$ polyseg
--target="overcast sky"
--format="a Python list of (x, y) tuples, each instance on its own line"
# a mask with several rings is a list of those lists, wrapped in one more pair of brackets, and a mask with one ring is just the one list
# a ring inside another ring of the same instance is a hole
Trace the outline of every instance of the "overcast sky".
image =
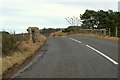
[(67, 17), (71, 17), (76, 16), (74, 17), (79, 17), (80, 14), (83, 14), (86, 9), (95, 10), (106, 10), (110, 9), (116, 11), (118, 11), (118, 0), (101, 0), (101, 2), (98, 1), (100, 0), (89, 0), (89, 2), (86, 0), (63, 0), (59, 1), (51, 0), (52, 1), (44, 0), (4, 0), (0, 1), (0, 26), (1, 26), (0, 30), (6, 30), (10, 32), (11, 31), (16, 31), (16, 33), (26, 32), (26, 29), (29, 27), (35, 26), (40, 28), (41, 29), (45, 27), (46, 28), (65, 28), (69, 26), (69, 23), (64, 19)]

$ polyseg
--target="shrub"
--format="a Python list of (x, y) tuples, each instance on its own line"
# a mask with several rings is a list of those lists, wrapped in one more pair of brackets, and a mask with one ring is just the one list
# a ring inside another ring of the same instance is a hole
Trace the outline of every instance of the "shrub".
[(5, 31), (3, 31), (2, 34), (2, 51), (3, 55), (5, 55), (9, 54), (11, 50), (16, 50), (14, 49), (15, 47), (16, 42), (14, 34), (11, 34)]

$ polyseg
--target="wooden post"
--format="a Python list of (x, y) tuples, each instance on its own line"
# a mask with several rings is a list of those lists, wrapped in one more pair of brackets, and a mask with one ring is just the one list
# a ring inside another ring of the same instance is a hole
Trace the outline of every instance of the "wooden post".
[(111, 31), (109, 27), (109, 37), (111, 35)]
[(106, 29), (104, 29), (103, 34), (104, 32), (104, 36), (106, 36)]
[(118, 37), (118, 28), (116, 26), (116, 37)]

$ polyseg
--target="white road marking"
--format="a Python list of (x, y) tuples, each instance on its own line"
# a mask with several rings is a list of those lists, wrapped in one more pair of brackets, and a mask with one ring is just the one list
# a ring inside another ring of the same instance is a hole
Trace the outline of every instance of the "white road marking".
[(79, 43), (83, 43), (82, 42), (72, 38), (68, 38)]
[[(95, 51), (107, 59), (113, 63), (113, 64), (118, 65), (118, 62), (117, 62), (108, 56), (94, 48), (88, 45), (84, 45), (91, 49)], [(68, 38), (79, 43), (83, 43), (82, 42), (72, 38)]]
[(22, 72), (34, 63), (37, 62), (38, 58), (43, 55), (44, 52), (41, 52), (40, 54), (35, 57), (34, 58), (29, 64), (19, 71), (10, 78), (15, 78), (16, 77)]
[(88, 45), (86, 45), (86, 46), (100, 54), (107, 59), (116, 65), (118, 65), (118, 62), (117, 62), (108, 56), (94, 48)]

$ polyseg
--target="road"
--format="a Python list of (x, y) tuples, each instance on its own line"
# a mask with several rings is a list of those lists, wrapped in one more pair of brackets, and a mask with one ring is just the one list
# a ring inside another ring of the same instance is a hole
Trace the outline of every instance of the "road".
[(40, 57), (36, 63), (34, 63), (16, 77), (20, 78), (117, 78), (118, 76), (118, 49), (118, 45), (117, 41), (114, 41), (101, 39), (89, 37), (77, 37), (73, 36), (69, 37), (60, 36), (58, 37), (49, 37), (47, 43), (47, 50), (41, 59)]

